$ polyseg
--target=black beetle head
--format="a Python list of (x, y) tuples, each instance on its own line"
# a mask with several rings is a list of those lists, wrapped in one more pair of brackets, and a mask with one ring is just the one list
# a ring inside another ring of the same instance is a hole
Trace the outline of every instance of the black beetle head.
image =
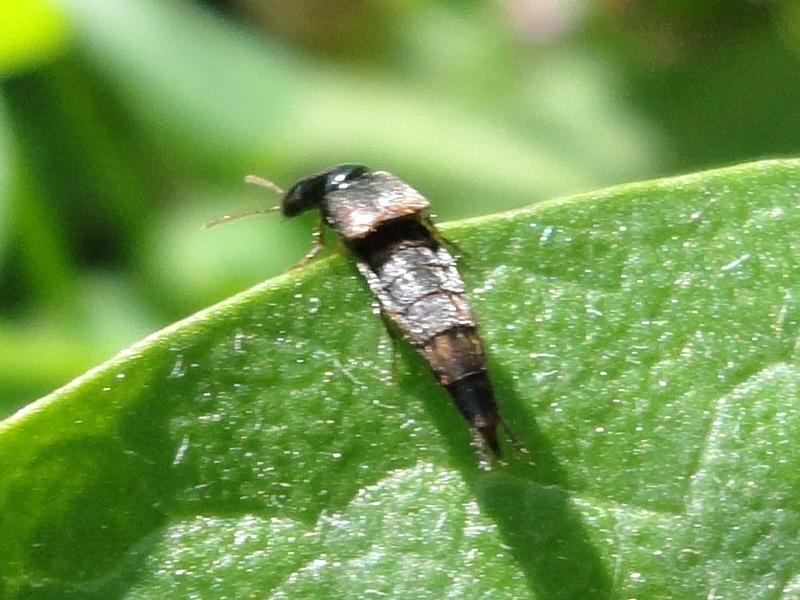
[(346, 187), (351, 183), (371, 173), (367, 166), (355, 164), (342, 164), (328, 169), (300, 180), (289, 189), (282, 202), (282, 214), (287, 217), (292, 217), (314, 208), (320, 208), (329, 193)]

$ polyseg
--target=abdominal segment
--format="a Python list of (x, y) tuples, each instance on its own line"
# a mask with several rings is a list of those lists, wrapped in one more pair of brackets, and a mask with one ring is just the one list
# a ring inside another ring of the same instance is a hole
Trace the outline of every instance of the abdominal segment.
[(496, 455), (500, 454), (496, 433), (499, 420), (493, 392), (487, 376), (484, 352), (477, 331), (476, 320), (466, 299), (464, 285), (457, 271), (455, 261), (451, 254), (434, 239), (432, 233), (417, 221), (409, 221), (408, 235), (400, 235), (397, 224), (393, 224), (394, 235), (382, 237), (380, 228), (367, 239), (351, 248), (359, 259), (358, 267), (380, 304), (385, 315), (392, 320), (415, 349), (429, 365), (437, 380), (448, 392), (463, 416), (471, 425), (478, 446), (487, 447)]

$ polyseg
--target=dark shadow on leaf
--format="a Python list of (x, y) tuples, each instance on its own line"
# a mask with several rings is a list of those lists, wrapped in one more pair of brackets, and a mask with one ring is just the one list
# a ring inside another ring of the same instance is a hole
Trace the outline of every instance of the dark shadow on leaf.
[(598, 552), (592, 545), (583, 523), (571, 503), (569, 493), (558, 487), (541, 485), (521, 480), (503, 473), (491, 473), (480, 479), (476, 486), (476, 495), (482, 507), (498, 525), (504, 541), (511, 549), (512, 554), (526, 575), (529, 586), (538, 598), (550, 600), (576, 600), (588, 598), (606, 598), (610, 596), (611, 583)]
[(525, 574), (531, 590), (540, 598), (550, 600), (572, 600), (609, 597), (612, 584), (598, 551), (592, 544), (587, 530), (571, 500), (567, 478), (549, 442), (538, 426), (529, 409), (516, 394), (513, 382), (498, 365), (490, 365), (490, 375), (497, 394), (499, 409), (523, 448), (517, 450), (509, 443), (504, 443), (505, 463), (496, 465), (491, 473), (486, 473), (478, 469), (478, 460), (470, 441), (468, 427), (443, 388), (436, 384), (427, 367), (408, 347), (400, 347), (401, 361), (409, 366), (409, 371), (398, 383), (412, 394), (420, 394), (422, 384), (422, 399), (428, 413), (441, 433), (453, 459), (484, 510), (498, 525), (502, 537)]
[(516, 393), (514, 382), (499, 365), (491, 364), (491, 375), (504, 416), (523, 447), (521, 451), (509, 453), (508, 466), (479, 477), (472, 483), (475, 494), (482, 507), (497, 523), (504, 541), (525, 573), (529, 586), (539, 599), (559, 600), (609, 597), (612, 583), (598, 551), (594, 546), (577, 510), (571, 502), (569, 481), (550, 443), (534, 419), (531, 410)]

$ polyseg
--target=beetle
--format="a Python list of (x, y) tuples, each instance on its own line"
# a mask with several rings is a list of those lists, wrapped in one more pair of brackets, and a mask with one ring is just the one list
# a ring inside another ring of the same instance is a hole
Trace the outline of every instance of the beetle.
[[(496, 458), (502, 456), (497, 434), (498, 427), (502, 427), (514, 442), (514, 436), (500, 416), (487, 369), (485, 355), (476, 320), (465, 294), (465, 287), (457, 268), (456, 262), (428, 215), (429, 201), (416, 190), (392, 174), (384, 171), (373, 171), (361, 164), (340, 164), (298, 180), (284, 195), (281, 204), (273, 209), (290, 218), (312, 210), (319, 210), (322, 222), (315, 232), (314, 246), (301, 264), (311, 260), (322, 248), (322, 223), (334, 231), (355, 259), (356, 265), (379, 304), (383, 316), (396, 327), (419, 355), (426, 361), (439, 384), (445, 388), (463, 417), (469, 424), (482, 464), (488, 468), (490, 451)], [(246, 180), (283, 193), (272, 182), (250, 175)]]

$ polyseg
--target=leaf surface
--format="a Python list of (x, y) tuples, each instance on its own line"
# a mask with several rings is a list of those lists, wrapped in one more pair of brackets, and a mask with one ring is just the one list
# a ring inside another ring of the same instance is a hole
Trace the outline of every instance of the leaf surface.
[(478, 471), (465, 424), (419, 359), (402, 343), (395, 351), (350, 260), (338, 254), (255, 287), (152, 336), (0, 424), (0, 597), (242, 598), (374, 597), (413, 598), (798, 598), (800, 471), (797, 351), (800, 237), (800, 161), (786, 159), (625, 186), (444, 227), (442, 231), (464, 251), (460, 266), (479, 319), (502, 412), (528, 453), (506, 448), (509, 462), (488, 473)]

